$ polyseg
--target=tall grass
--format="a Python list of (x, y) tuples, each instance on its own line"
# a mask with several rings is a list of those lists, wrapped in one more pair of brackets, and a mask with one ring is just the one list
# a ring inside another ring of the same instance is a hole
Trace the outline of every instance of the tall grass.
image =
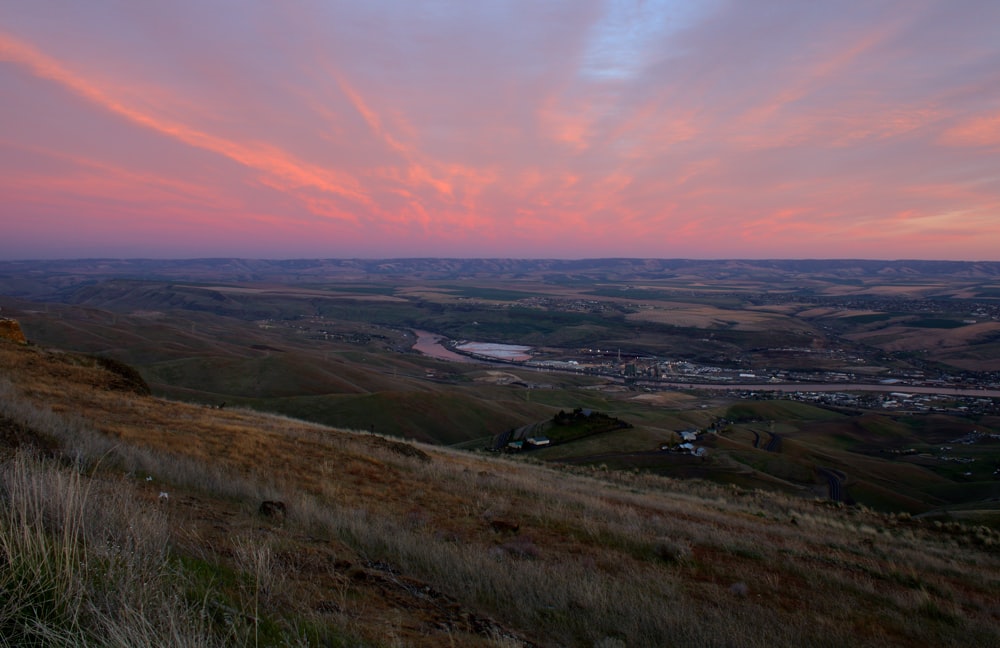
[(69, 643), (83, 637), (80, 621), (82, 613), (80, 587), (84, 580), (81, 570), (85, 569), (78, 540), (82, 532), (82, 492), (79, 480), (63, 473), (41, 470), (21, 457), (5, 466), (0, 475), (0, 631), (1, 640), (11, 646), (43, 645), (47, 642)]
[(109, 484), (98, 484), (81, 476), (79, 472), (22, 452), (0, 465), (0, 646), (213, 646), (216, 642), (203, 625), (197, 609), (184, 601), (181, 581), (173, 571), (167, 557), (168, 530), (163, 514), (142, 505)]
[[(0, 420), (12, 421), (41, 441), (0, 459), (0, 646), (128, 646), (307, 645), (294, 627), (276, 630), (272, 622), (266, 640), (261, 635), (262, 617), (278, 579), (270, 546), (248, 535), (195, 556), (182, 538), (183, 547), (172, 544), (184, 530), (171, 528), (169, 501), (140, 500), (136, 486), (145, 482), (144, 476), (154, 475), (158, 487), (183, 489), (226, 501), (251, 502), (281, 497), (268, 480), (176, 453), (115, 440), (93, 429), (90, 421), (65, 411), (56, 411), (35, 405), (7, 380), (0, 377)], [(245, 587), (235, 593), (220, 590), (214, 582), (230, 555)]]

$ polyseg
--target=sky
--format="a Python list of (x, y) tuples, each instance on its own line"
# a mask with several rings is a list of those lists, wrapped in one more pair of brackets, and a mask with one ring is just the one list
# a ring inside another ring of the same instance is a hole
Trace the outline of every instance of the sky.
[(0, 258), (384, 257), (659, 258), (838, 258), (1000, 260), (1000, 3), (996, 0), (643, 0), (304, 0), (38, 1), (0, 0)]

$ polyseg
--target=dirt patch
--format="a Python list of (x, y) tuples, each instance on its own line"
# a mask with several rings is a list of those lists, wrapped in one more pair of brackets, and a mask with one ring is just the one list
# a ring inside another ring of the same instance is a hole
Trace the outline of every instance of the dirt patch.
[(663, 406), (677, 406), (690, 404), (693, 401), (698, 400), (698, 398), (689, 394), (674, 392), (658, 392), (656, 393), (648, 393), (635, 396), (631, 400), (652, 404)]
[(516, 375), (508, 372), (498, 371), (488, 371), (475, 377), (474, 381), (478, 383), (485, 383), (502, 385), (520, 381), (523, 379)]

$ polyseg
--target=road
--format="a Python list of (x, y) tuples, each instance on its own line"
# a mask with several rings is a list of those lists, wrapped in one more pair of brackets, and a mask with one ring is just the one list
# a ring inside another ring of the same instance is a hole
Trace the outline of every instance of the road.
[(765, 451), (770, 452), (779, 452), (781, 443), (781, 437), (777, 434), (773, 432), (769, 432), (771, 437), (766, 447), (765, 446)]
[(853, 391), (876, 392), (892, 392), (924, 394), (1000, 398), (1000, 390), (990, 389), (968, 389), (937, 387), (915, 386), (900, 384), (818, 383), (771, 383), (761, 384), (717, 383), (705, 384), (685, 382), (681, 383), (654, 381), (636, 381), (637, 385), (675, 388), (680, 389), (699, 389), (721, 391), (768, 391), (791, 392), (842, 392)]
[(821, 467), (817, 467), (817, 471), (828, 480), (829, 498), (836, 502), (841, 502), (845, 501), (846, 491), (845, 484), (847, 477), (845, 473), (839, 470)]

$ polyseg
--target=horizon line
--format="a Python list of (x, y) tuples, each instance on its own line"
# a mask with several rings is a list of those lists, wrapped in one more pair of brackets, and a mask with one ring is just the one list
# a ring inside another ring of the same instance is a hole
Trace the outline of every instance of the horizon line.
[(42, 257), (0, 258), (0, 263), (88, 262), (150, 262), (245, 261), (283, 262), (300, 261), (429, 261), (433, 260), (450, 261), (516, 261), (527, 262), (538, 261), (561, 262), (635, 261), (742, 262), (873, 262), (896, 263), (916, 262), (927, 263), (1000, 264), (1000, 259), (945, 259), (912, 257), (908, 258), (840, 257), (692, 257), (620, 256), (596, 257), (529, 257), (507, 256), (310, 256), (265, 257), (237, 256), (141, 256), (132, 257), (120, 256)]

